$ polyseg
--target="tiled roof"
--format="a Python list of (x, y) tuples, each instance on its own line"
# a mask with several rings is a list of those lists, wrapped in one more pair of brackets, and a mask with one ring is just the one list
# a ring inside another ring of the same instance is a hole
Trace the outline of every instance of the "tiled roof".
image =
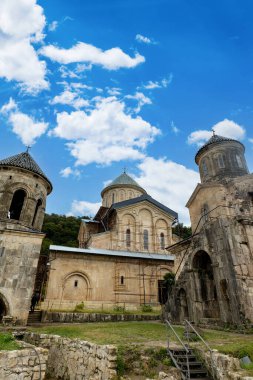
[(174, 256), (167, 254), (163, 254), (138, 252), (122, 251), (110, 250), (94, 248), (83, 249), (79, 248), (66, 247), (64, 246), (50, 245), (50, 251), (56, 251), (74, 253), (86, 254), (95, 255), (116, 256), (120, 257), (139, 258), (145, 259), (174, 261)]
[(177, 213), (166, 206), (157, 201), (147, 194), (145, 194), (138, 197), (126, 200), (121, 202), (115, 203), (110, 207), (113, 209), (117, 209), (126, 206), (138, 203), (143, 201), (147, 201), (153, 204), (167, 213), (173, 216), (173, 217), (178, 218), (178, 214)]
[(196, 154), (195, 159), (195, 161), (196, 163), (199, 156), (202, 152), (206, 150), (207, 147), (213, 144), (219, 144), (224, 142), (231, 141), (239, 143), (242, 145), (244, 145), (240, 143), (240, 142), (234, 139), (229, 138), (217, 135), (214, 134), (198, 151)]
[(41, 169), (28, 152), (25, 152), (0, 160), (0, 166), (10, 166), (24, 169), (32, 172), (42, 177), (52, 186), (51, 182), (49, 180)]
[(123, 173), (110, 183), (107, 185), (103, 191), (104, 193), (105, 189), (106, 189), (112, 186), (125, 185), (131, 185), (139, 188), (143, 191), (145, 192), (145, 190), (132, 178), (126, 173), (125, 172)]

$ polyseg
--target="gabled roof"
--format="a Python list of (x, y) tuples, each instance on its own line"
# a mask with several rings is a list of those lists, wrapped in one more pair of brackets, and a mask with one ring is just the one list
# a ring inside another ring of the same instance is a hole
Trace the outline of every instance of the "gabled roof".
[(141, 191), (146, 193), (146, 191), (131, 177), (125, 172), (123, 172), (123, 173), (110, 183), (102, 190), (102, 194), (108, 189), (111, 187), (117, 187), (123, 185), (128, 186), (132, 186), (136, 188), (139, 188)]
[(230, 142), (228, 141), (236, 142), (240, 144), (244, 147), (244, 145), (238, 141), (237, 140), (225, 137), (214, 134), (198, 151), (196, 154), (195, 159), (196, 164), (197, 162), (197, 161), (202, 152), (203, 152), (211, 145), (216, 144), (220, 144), (224, 142)]
[(10, 166), (24, 169), (34, 173), (42, 177), (50, 184), (50, 185), (52, 189), (52, 184), (41, 169), (28, 152), (24, 152), (22, 153), (8, 157), (8, 158), (0, 160), (0, 166)]
[(142, 196), (126, 200), (121, 202), (115, 203), (111, 206), (111, 209), (118, 209), (127, 206), (139, 203), (145, 201), (149, 202), (156, 206), (162, 210), (176, 218), (178, 218), (178, 214), (174, 211), (157, 201), (147, 194), (142, 195)]

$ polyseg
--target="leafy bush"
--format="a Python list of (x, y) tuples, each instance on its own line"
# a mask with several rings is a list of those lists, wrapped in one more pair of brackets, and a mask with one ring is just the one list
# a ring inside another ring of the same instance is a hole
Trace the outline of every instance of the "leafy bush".
[(81, 303), (76, 305), (74, 311), (75, 312), (83, 312), (85, 308), (85, 306), (83, 302), (81, 302)]
[(152, 312), (153, 310), (152, 306), (147, 304), (143, 304), (145, 305), (142, 305), (141, 310), (143, 310), (141, 311), (145, 313), (146, 312)]

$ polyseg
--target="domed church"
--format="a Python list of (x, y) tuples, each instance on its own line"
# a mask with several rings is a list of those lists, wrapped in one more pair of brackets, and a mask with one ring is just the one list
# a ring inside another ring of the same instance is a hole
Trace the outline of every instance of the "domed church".
[(79, 248), (51, 246), (51, 267), (43, 309), (72, 309), (79, 303), (83, 302), (88, 308), (113, 308), (118, 305), (130, 309), (138, 309), (140, 305), (149, 304), (155, 307), (166, 301), (163, 285), (163, 278), (166, 273), (173, 271), (174, 259), (164, 248), (176, 242), (176, 237), (172, 235), (172, 223), (177, 217), (177, 213), (154, 199), (132, 178), (125, 171), (101, 191), (102, 204), (93, 219), (82, 220), (78, 237), (79, 243)]
[(192, 229), (192, 237), (172, 245), (168, 248), (168, 252), (175, 256), (176, 286), (169, 308), (172, 318), (176, 321), (181, 321), (186, 318), (197, 323), (226, 325), (231, 324), (239, 325), (253, 322), (253, 174), (249, 173), (244, 155), (245, 149), (241, 142), (214, 134), (210, 139), (196, 154), (195, 161), (199, 168), (201, 181), (196, 187), (187, 204), (190, 214)]

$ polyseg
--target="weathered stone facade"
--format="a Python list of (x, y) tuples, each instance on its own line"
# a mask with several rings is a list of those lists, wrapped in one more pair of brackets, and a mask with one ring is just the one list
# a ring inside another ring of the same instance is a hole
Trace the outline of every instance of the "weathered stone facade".
[(193, 236), (168, 248), (169, 252), (176, 255), (176, 288), (170, 303), (170, 309), (172, 316), (175, 320), (182, 320), (186, 318), (196, 322), (214, 323), (215, 320), (222, 323), (243, 324), (253, 321), (253, 175), (249, 174), (244, 156), (244, 148), (242, 144), (236, 141), (217, 136), (213, 137), (196, 155), (196, 161), (200, 166), (202, 183), (198, 185), (187, 204), (191, 217)]
[(139, 309), (139, 306), (143, 304), (150, 304), (154, 306), (159, 306), (159, 281), (163, 281), (163, 276), (167, 273), (173, 271), (174, 257), (167, 255), (162, 255), (135, 253), (94, 249), (80, 249), (67, 247), (51, 246), (50, 256), (51, 260), (50, 274), (47, 286), (46, 297), (41, 307), (46, 310), (73, 310), (77, 304), (84, 302), (85, 307), (95, 309), (113, 309), (116, 305), (133, 310)]
[(26, 323), (33, 291), (34, 283), (41, 244), (44, 236), (41, 232), (45, 209), (46, 201), (46, 196), (52, 191), (52, 186), (50, 182), (32, 158), (28, 152), (26, 152), (0, 161), (0, 321), (3, 315), (11, 315), (17, 323)]
[(41, 348), (25, 348), (21, 350), (7, 351), (0, 351), (0, 380), (43, 380), (45, 377), (46, 369), (46, 365), (48, 357), (48, 350)]
[(72, 340), (55, 335), (51, 335), (30, 333), (26, 333), (24, 339), (27, 342), (36, 346), (42, 347), (49, 350), (48, 356), (47, 369), (46, 371), (47, 375), (55, 379), (70, 380), (86, 379), (95, 380), (109, 380), (116, 377), (116, 367), (117, 351), (115, 346), (109, 345), (99, 345), (77, 339)]

